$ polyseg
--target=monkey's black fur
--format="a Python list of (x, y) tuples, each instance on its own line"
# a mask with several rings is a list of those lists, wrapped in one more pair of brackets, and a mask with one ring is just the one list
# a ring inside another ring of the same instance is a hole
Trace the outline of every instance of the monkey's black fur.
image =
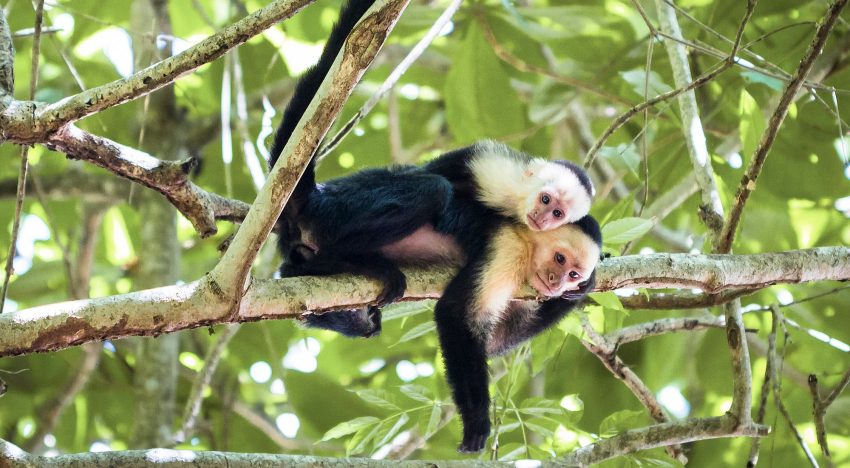
[[(446, 154), (424, 168), (371, 169), (319, 185), (315, 181), (315, 159), (311, 160), (278, 221), (282, 226), (279, 246), (285, 259), (280, 271), (283, 276), (324, 275), (343, 273), (361, 274), (383, 281), (384, 289), (378, 299), (378, 306), (393, 301), (402, 295), (406, 286), (404, 276), (395, 263), (381, 253), (381, 248), (406, 237), (425, 225), (432, 225), (436, 231), (454, 238), (467, 258), (467, 263), (449, 284), (435, 307), (435, 320), (446, 366), (448, 380), (463, 423), (463, 440), (458, 449), (463, 452), (477, 452), (483, 448), (490, 431), (487, 356), (503, 353), (554, 324), (576, 306), (594, 286), (594, 276), (590, 276), (580, 289), (539, 304), (511, 304), (504, 320), (476, 324), (471, 307), (476, 303), (477, 283), (488, 268), (488, 250), (497, 230), (517, 222), (478, 202), (465, 162), (472, 149), (468, 147)], [(373, 2), (366, 0), (348, 0), (317, 64), (303, 75), (285, 112), (271, 150), (271, 165), (275, 163), (353, 27)], [(372, 336), (380, 331), (380, 312), (376, 306), (365, 309), (307, 316), (307, 325), (338, 331), (347, 336)], [(601, 235), (595, 220), (587, 215), (577, 223), (584, 234), (600, 245)]]
[[(402, 295), (406, 286), (405, 277), (396, 264), (388, 260), (379, 252), (380, 248), (410, 234), (423, 224), (433, 221), (444, 209), (451, 195), (451, 185), (444, 179), (412, 167), (372, 169), (317, 185), (315, 179), (315, 155), (296, 186), (279, 220), (280, 228), (279, 247), (286, 260), (281, 268), (281, 276), (324, 275), (346, 273), (365, 275), (381, 281), (385, 287), (376, 302), (381, 305), (394, 301)], [(370, 0), (349, 0), (342, 8), (339, 20), (333, 29), (318, 62), (300, 78), (278, 128), (270, 153), (273, 167), (345, 42), (347, 36), (374, 1)]]

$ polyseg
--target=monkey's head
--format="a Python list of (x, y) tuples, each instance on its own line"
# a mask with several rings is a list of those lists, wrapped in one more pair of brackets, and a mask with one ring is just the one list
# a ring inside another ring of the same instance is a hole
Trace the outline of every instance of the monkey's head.
[(600, 258), (601, 234), (598, 224), (591, 216), (587, 215), (572, 224), (566, 224), (557, 229), (529, 233), (532, 246), (531, 260), (527, 278), (528, 283), (544, 296), (551, 297), (560, 296), (566, 292), (580, 289), (582, 284), (590, 278)]
[(525, 199), (520, 201), (519, 213), (523, 222), (533, 231), (545, 231), (557, 228), (567, 223), (573, 223), (588, 214), (592, 200), (594, 189), (589, 177), (583, 169), (568, 161), (549, 161), (537, 158), (527, 167), (527, 188)]

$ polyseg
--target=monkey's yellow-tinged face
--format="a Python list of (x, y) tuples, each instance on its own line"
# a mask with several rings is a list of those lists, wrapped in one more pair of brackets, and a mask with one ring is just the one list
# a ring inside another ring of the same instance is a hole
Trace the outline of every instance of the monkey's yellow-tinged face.
[(557, 297), (567, 291), (579, 289), (579, 285), (589, 278), (599, 260), (600, 250), (596, 243), (585, 234), (578, 227), (571, 225), (566, 225), (557, 229), (543, 232), (532, 232), (531, 237), (533, 244), (532, 259), (527, 277), (528, 283), (542, 295), (548, 297)]

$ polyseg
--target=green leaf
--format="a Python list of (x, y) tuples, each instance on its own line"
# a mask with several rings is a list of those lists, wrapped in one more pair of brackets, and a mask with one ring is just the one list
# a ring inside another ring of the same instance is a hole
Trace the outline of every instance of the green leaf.
[(382, 309), (382, 321), (385, 322), (392, 320), (414, 316), (426, 312), (433, 312), (435, 301), (429, 300), (425, 301), (403, 302), (390, 305)]
[(589, 295), (595, 302), (603, 307), (608, 309), (619, 310), (625, 310), (619, 298), (614, 292), (610, 291), (605, 292), (600, 292), (592, 293)]
[[(638, 96), (644, 97), (644, 91), (646, 80), (646, 72), (643, 70), (631, 70), (633, 71), (620, 72), (620, 76), (629, 84)], [(649, 76), (648, 93), (648, 99), (673, 90), (673, 88), (664, 82), (660, 76), (655, 72), (650, 72)]]
[(539, 424), (529, 421), (525, 421), (525, 426), (529, 428), (533, 431), (545, 437), (554, 437), (554, 431)]
[(740, 117), (739, 130), (742, 146), (742, 155), (746, 162), (746, 158), (752, 157), (766, 127), (765, 117), (760, 106), (755, 100), (746, 90), (742, 90), (739, 103), (739, 113)]
[(430, 395), (430, 390), (425, 387), (418, 385), (408, 384), (400, 387), (400, 391), (412, 399), (425, 403), (432, 403), (435, 401), (427, 395)]
[(431, 412), (424, 434), (425, 439), (429, 439), (438, 429), (438, 427), (442, 414), (442, 408), (440, 404), (434, 404), (432, 408)]
[(599, 434), (602, 436), (613, 434), (626, 430), (641, 427), (649, 423), (649, 418), (645, 411), (641, 410), (622, 410), (612, 414), (607, 417), (600, 423)]
[(407, 331), (395, 344), (391, 345), (391, 347), (414, 339), (431, 332), (436, 329), (435, 321), (429, 321), (418, 325)]
[(468, 143), (484, 138), (498, 138), (518, 133), (525, 128), (525, 112), (518, 98), (518, 94), (511, 86), (503, 65), (487, 42), (477, 22), (472, 22), (469, 26), (463, 41), (457, 48), (451, 62), (445, 85), (445, 94), (446, 118), (449, 128), (459, 143)]
[(621, 245), (636, 239), (640, 237), (650, 230), (653, 225), (652, 221), (635, 217), (629, 217), (611, 221), (602, 227), (603, 243), (609, 245)]
[[(382, 429), (375, 434), (375, 438), (378, 442), (373, 445), (377, 448), (384, 445), (390, 441), (403, 427), (409, 420), (409, 417), (407, 413), (402, 413), (396, 418), (391, 418), (382, 424)], [(394, 419), (396, 423), (391, 426), (388, 423)]]
[(371, 427), (365, 427), (359, 431), (352, 437), (347, 446), (347, 455), (355, 454), (359, 454), (364, 452), (368, 444), (373, 440), (380, 429), (386, 423), (386, 419)]
[(537, 397), (529, 398), (523, 401), (518, 409), (521, 413), (533, 416), (537, 416), (549, 414), (561, 415), (566, 411), (560, 404), (558, 401)]
[(366, 416), (364, 417), (360, 417), (347, 421), (341, 423), (327, 431), (322, 438), (321, 441), (326, 441), (338, 438), (355, 432), (381, 421), (377, 418), (372, 416)]
[(393, 411), (399, 411), (401, 408), (388, 400), (388, 394), (385, 390), (368, 389), (366, 390), (361, 390), (354, 392), (363, 400), (375, 406)]
[(637, 176), (641, 158), (636, 146), (630, 143), (628, 144), (622, 143), (615, 147), (611, 146), (603, 146), (599, 152), (599, 156), (609, 161), (615, 168), (628, 170), (633, 174)]

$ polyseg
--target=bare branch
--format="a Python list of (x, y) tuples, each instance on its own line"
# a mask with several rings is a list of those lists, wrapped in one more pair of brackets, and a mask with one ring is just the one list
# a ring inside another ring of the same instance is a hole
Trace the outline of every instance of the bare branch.
[(599, 151), (611, 135), (624, 125), (635, 115), (646, 109), (702, 86), (710, 82), (716, 78), (730, 67), (726, 61), (718, 65), (715, 69), (702, 75), (686, 85), (662, 94), (634, 106), (619, 115), (602, 134), (590, 149), (585, 157), (583, 165), (586, 168), (590, 167), (593, 163)]
[(826, 430), (824, 422), (825, 407), (823, 405), (823, 401), (820, 396), (818, 385), (818, 380), (816, 374), (810, 374), (808, 378), (809, 389), (812, 397), (813, 414), (813, 418), (816, 430), (816, 436), (818, 444), (825, 459), (827, 466), (832, 467), (831, 455), (829, 449), (826, 434)]
[(196, 421), (201, 408), (204, 392), (210, 385), (214, 373), (217, 368), (223, 353), (229, 342), (240, 329), (240, 324), (227, 326), (223, 331), (219, 333), (215, 343), (210, 348), (204, 359), (204, 366), (193, 381), (192, 387), (183, 414), (183, 422), (181, 430), (175, 435), (175, 439), (178, 443), (182, 443), (194, 433)]
[[(682, 120), (682, 129), (696, 180), (702, 194), (701, 217), (715, 239), (722, 225), (723, 208), (717, 188), (696, 99), (693, 89), (677, 96)], [(681, 87), (692, 81), (686, 48), (680, 42), (670, 41), (665, 44), (673, 73), (675, 84)], [(662, 0), (656, 0), (656, 6), (659, 12), (660, 30), (675, 39), (682, 39), (682, 34), (674, 9)], [(734, 62), (729, 60), (720, 69), (731, 67)]]
[(319, 161), (336, 148), (344, 137), (352, 130), (396, 84), (404, 74), (421, 56), (449, 22), (460, 6), (462, 0), (453, 0), (423, 37), (400, 62), (376, 91), (357, 112), (337, 133), (319, 148), (317, 156)]
[[(781, 385), (782, 381), (778, 374), (777, 370), (782, 368), (777, 352), (776, 345), (776, 337), (778, 325), (782, 325), (784, 318), (779, 308), (774, 305), (771, 309), (773, 322), (772, 324), (771, 335), (768, 344), (768, 352), (767, 359), (774, 362), (767, 364), (775, 373), (772, 377), (772, 387), (774, 399), (774, 403), (788, 425), (797, 442), (800, 446), (809, 462), (813, 467), (817, 468), (818, 464), (807, 444), (797, 429), (793, 421), (789, 412), (782, 399)], [(785, 337), (787, 341), (787, 330)]]
[(732, 367), (732, 382), (733, 388), (732, 395), (733, 399), (729, 414), (735, 417), (741, 425), (748, 425), (752, 423), (752, 375), (746, 331), (742, 316), (740, 299), (736, 299), (723, 305), (725, 319), (727, 344), (729, 348)]
[(725, 317), (706, 316), (708, 317), (665, 318), (622, 328), (610, 334), (604, 336), (605, 341), (613, 344), (617, 346), (641, 340), (650, 337), (672, 332), (705, 330), (711, 328), (723, 328), (725, 324)]
[(778, 283), (794, 283), (817, 280), (850, 278), (850, 248), (840, 247), (821, 248), (749, 255), (726, 255), (656, 254), (608, 258), (601, 263), (597, 275), (597, 290), (603, 291), (629, 287), (661, 288), (666, 287), (687, 287), (698, 288), (709, 294), (738, 289), (758, 289)]
[[(360, 307), (373, 301), (381, 289), (379, 282), (348, 275), (329, 277), (302, 277), (277, 280), (253, 280), (234, 314), (230, 301), (209, 277), (190, 283), (89, 300), (53, 304), (0, 315), (0, 356), (61, 349), (92, 340), (111, 339), (133, 335), (154, 335), (214, 324), (301, 317), (306, 311), (319, 312)], [(629, 256), (606, 260), (599, 266), (597, 291), (629, 286), (664, 287), (703, 287), (707, 290), (737, 289), (777, 283), (850, 279), (850, 247), (832, 247), (770, 254), (748, 255), (704, 255), (662, 254)], [(405, 300), (437, 298), (454, 273), (452, 268), (404, 269), (408, 282)], [(517, 296), (521, 299), (534, 299), (535, 294), (529, 286)]]
[(769, 430), (766, 426), (757, 425), (739, 426), (732, 418), (724, 417), (716, 417), (661, 424), (645, 428), (627, 431), (584, 447), (577, 450), (558, 461), (568, 466), (585, 466), (637, 451), (674, 444), (682, 444), (698, 440), (736, 436), (759, 437), (768, 435)]
[(622, 305), (627, 308), (632, 309), (662, 310), (681, 309), (707, 308), (723, 304), (737, 298), (752, 294), (759, 290), (740, 289), (725, 291), (718, 294), (712, 294), (694, 293), (679, 291), (675, 293), (638, 294), (619, 298)]
[(819, 23), (813, 40), (803, 57), (792, 79), (787, 83), (776, 108), (773, 113), (737, 190), (734, 203), (727, 221), (718, 240), (716, 251), (720, 253), (728, 253), (731, 249), (733, 240), (745, 206), (750, 194), (756, 187), (756, 183), (768, 154), (772, 147), (781, 125), (784, 121), (790, 105), (801, 88), (816, 59), (821, 53), (828, 37), (841, 12), (849, 0), (836, 0), (829, 7), (825, 16)]
[[(424, 460), (382, 460), (351, 458), (344, 460), (311, 456), (158, 449), (105, 452), (94, 452), (46, 457), (32, 455), (5, 440), (0, 440), (0, 461), (11, 468), (20, 468), (34, 466), (49, 468), (83, 465), (89, 466), (134, 466), (141, 465), (194, 466), (199, 467), (227, 465), (234, 468), (264, 466), (338, 466), (420, 468), (438, 466), (442, 468), (512, 468), (516, 466), (516, 462), (485, 461), (471, 459), (465, 460), (430, 461)], [(735, 427), (726, 417), (687, 420), (682, 422), (662, 424), (628, 431), (581, 448), (562, 458), (539, 463), (543, 467), (568, 466), (585, 466), (619, 456), (665, 445), (718, 438), (739, 436), (760, 437), (768, 434), (768, 428), (761, 426)]]
[(236, 220), (241, 219), (247, 213), (249, 205), (241, 201), (228, 199), (202, 189), (190, 181), (188, 177), (191, 170), (197, 162), (192, 159), (180, 162), (173, 162), (161, 160), (141, 151), (122, 145), (111, 140), (88, 133), (72, 125), (68, 125), (50, 136), (46, 143), (50, 148), (67, 154), (69, 158), (82, 160), (104, 168), (116, 174), (159, 192), (191, 222), (202, 238), (215, 234), (217, 230), (215, 223), (215, 219)]
[(21, 115), (14, 105), (0, 113), (0, 121), (10, 139), (25, 139), (29, 136), (31, 143), (43, 140), (51, 133), (70, 123), (103, 110), (148, 94), (171, 83), (179, 77), (217, 58), (278, 22), (291, 16), (313, 0), (277, 0), (231, 25), (181, 53), (163, 60), (132, 75), (82, 92), (51, 104), (35, 103), (34, 113)]
[(7, 96), (11, 98), (14, 90), (14, 63), (15, 51), (8, 23), (7, 23), (5, 10), (0, 7), (0, 97)]
[[(581, 340), (582, 345), (599, 359), (606, 368), (617, 378), (623, 381), (625, 385), (648, 411), (651, 417), (657, 422), (662, 423), (669, 422), (669, 418), (651, 390), (646, 385), (617, 355), (618, 343), (607, 341), (605, 337), (599, 335), (589, 322), (586, 316), (582, 316), (582, 323), (583, 329), (591, 341)], [(688, 463), (680, 444), (671, 444), (666, 447), (669, 455), (684, 464)]]
[(830, 393), (827, 397), (825, 397), (823, 402), (825, 407), (827, 407), (833, 403), (843, 391), (847, 388), (850, 383), (850, 368), (844, 374), (841, 381), (836, 386)]

